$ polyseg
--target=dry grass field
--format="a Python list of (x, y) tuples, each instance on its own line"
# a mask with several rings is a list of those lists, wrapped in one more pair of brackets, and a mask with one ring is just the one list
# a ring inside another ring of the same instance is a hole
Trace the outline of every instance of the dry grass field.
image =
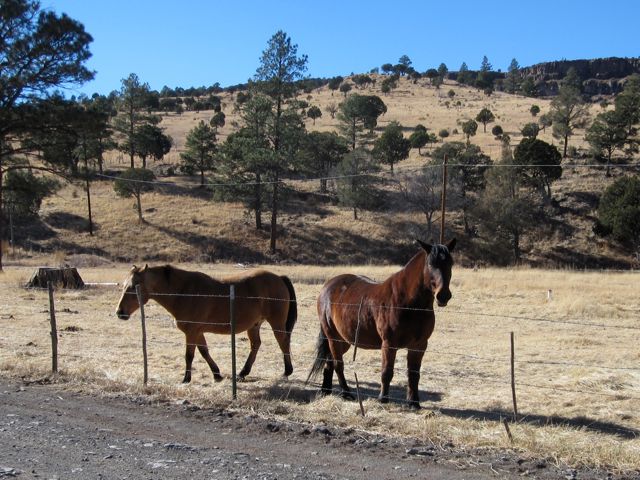
[[(349, 351), (345, 357), (347, 377), (354, 387), (354, 372), (360, 380), (366, 414), (363, 418), (357, 402), (347, 402), (338, 397), (317, 397), (317, 386), (303, 384), (313, 359), (318, 326), (315, 310), (316, 297), (324, 280), (345, 270), (383, 279), (399, 267), (395, 266), (319, 266), (266, 266), (292, 278), (297, 292), (299, 316), (292, 338), (294, 372), (288, 381), (281, 378), (283, 367), (280, 351), (266, 324), (262, 330), (262, 346), (250, 377), (239, 385), (237, 402), (231, 399), (229, 336), (207, 335), (210, 348), (226, 379), (216, 384), (204, 360), (196, 353), (193, 380), (189, 386), (180, 386), (184, 368), (184, 336), (174, 326), (169, 314), (153, 301), (146, 306), (150, 375), (148, 387), (143, 387), (140, 317), (137, 313), (128, 321), (118, 320), (114, 313), (121, 287), (95, 286), (78, 291), (55, 291), (59, 337), (60, 373), (55, 382), (98, 395), (125, 394), (147, 396), (155, 400), (184, 401), (203, 406), (218, 406), (287, 420), (327, 424), (414, 438), (437, 445), (452, 443), (462, 448), (506, 449), (571, 465), (587, 465), (636, 472), (640, 469), (640, 349), (640, 298), (637, 293), (640, 273), (615, 273), (454, 267), (452, 290), (454, 296), (448, 307), (436, 311), (436, 328), (422, 366), (421, 391), (422, 411), (410, 411), (402, 402), (406, 380), (404, 351), (399, 353), (391, 393), (398, 400), (382, 406), (375, 399), (379, 389), (380, 352), (359, 349), (355, 363)], [(50, 376), (51, 366), (47, 292), (22, 288), (37, 263), (56, 263), (52, 258), (35, 258), (14, 262), (0, 278), (0, 373), (34, 382)], [(79, 268), (85, 282), (121, 282), (129, 270), (126, 264)], [(510, 424), (513, 442), (508, 439), (501, 419), (513, 416), (510, 375), (510, 331), (515, 333), (515, 374), (520, 421)], [(238, 265), (181, 264), (186, 268), (201, 270), (217, 277), (238, 272)], [(243, 334), (239, 339), (238, 363), (243, 362), (249, 347)]]

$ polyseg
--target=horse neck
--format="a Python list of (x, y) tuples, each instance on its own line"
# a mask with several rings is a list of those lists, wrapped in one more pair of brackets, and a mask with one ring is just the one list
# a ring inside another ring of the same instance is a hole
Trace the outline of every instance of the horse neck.
[[(164, 273), (161, 269), (166, 267), (159, 267), (151, 274), (147, 273), (146, 284), (147, 291), (149, 298), (154, 300), (175, 316), (176, 306), (178, 304), (179, 298), (173, 294), (180, 293), (172, 290), (172, 286), (167, 281), (167, 279)], [(178, 274), (174, 269), (171, 273), (172, 276)]]
[[(429, 286), (430, 280), (424, 276), (424, 269), (426, 252), (420, 251), (398, 272), (392, 278), (395, 292), (402, 292), (402, 296), (407, 304), (411, 303), (429, 291)], [(431, 303), (433, 300), (433, 296), (431, 296)]]

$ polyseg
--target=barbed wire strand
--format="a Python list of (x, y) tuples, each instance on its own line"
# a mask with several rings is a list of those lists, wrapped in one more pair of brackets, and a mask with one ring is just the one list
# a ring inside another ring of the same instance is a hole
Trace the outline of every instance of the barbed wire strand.
[[(354, 174), (321, 176), (316, 177), (293, 178), (285, 180), (281, 180), (254, 182), (207, 182), (206, 185), (212, 187), (223, 187), (246, 186), (259, 185), (284, 184), (288, 182), (314, 182), (326, 180), (334, 180), (349, 179), (358, 177), (379, 176), (389, 175), (394, 176), (391, 172), (384, 171), (380, 172), (370, 172)], [(447, 163), (447, 168), (530, 168), (559, 167), (573, 169), (585, 168), (602, 169), (606, 168), (606, 165), (586, 164), (526, 164), (482, 163), (473, 165), (456, 163)], [(127, 179), (114, 175), (96, 174), (97, 177), (113, 180), (117, 180), (132, 183), (149, 184), (161, 186), (174, 187), (189, 186), (190, 184), (184, 185), (169, 181), (147, 180)], [(410, 173), (435, 168), (442, 168), (442, 164), (426, 164), (419, 167), (404, 167), (396, 168), (394, 173)], [(625, 164), (611, 164), (608, 168), (640, 168), (640, 164), (627, 163)]]

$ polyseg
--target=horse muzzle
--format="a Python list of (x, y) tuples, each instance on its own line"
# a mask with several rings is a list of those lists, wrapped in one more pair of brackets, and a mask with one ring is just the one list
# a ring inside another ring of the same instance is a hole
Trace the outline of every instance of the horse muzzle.
[(441, 307), (446, 307), (448, 303), (448, 301), (452, 298), (452, 294), (449, 292), (439, 292), (436, 296), (436, 301), (438, 306)]
[(130, 318), (130, 314), (128, 314), (121, 310), (117, 310), (116, 313), (117, 317), (122, 320), (127, 320)]

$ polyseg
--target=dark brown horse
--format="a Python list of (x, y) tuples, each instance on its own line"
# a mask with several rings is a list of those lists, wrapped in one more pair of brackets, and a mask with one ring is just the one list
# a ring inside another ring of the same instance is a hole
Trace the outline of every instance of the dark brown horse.
[(344, 376), (343, 356), (353, 343), (360, 349), (382, 349), (382, 365), (380, 401), (384, 403), (388, 401), (389, 386), (394, 373), (394, 366), (397, 350), (404, 347), (408, 350), (407, 357), (408, 380), (407, 399), (411, 407), (419, 408), (419, 398), (418, 387), (421, 363), (435, 324), (433, 305), (435, 300), (440, 307), (446, 306), (452, 295), (449, 286), (453, 261), (451, 255), (456, 243), (455, 239), (445, 245), (431, 245), (418, 241), (422, 248), (402, 269), (380, 284), (366, 277), (349, 274), (339, 275), (327, 281), (319, 294), (317, 308), (321, 327), (315, 361), (307, 381), (314, 378), (323, 368), (322, 394), (331, 394), (333, 374), (335, 370), (344, 397), (353, 398)]
[(167, 265), (139, 268), (134, 266), (125, 282), (122, 295), (116, 311), (117, 317), (126, 321), (139, 306), (135, 286), (140, 284), (143, 303), (153, 299), (173, 315), (179, 329), (186, 335), (186, 367), (183, 383), (191, 382), (191, 369), (196, 346), (211, 369), (216, 381), (222, 380), (219, 369), (209, 354), (204, 333), (230, 334), (230, 284), (235, 286), (235, 304), (236, 333), (247, 331), (251, 350), (239, 377), (242, 378), (249, 374), (261, 343), (260, 336), (260, 326), (265, 320), (271, 325), (276, 339), (284, 355), (285, 377), (293, 372), (290, 351), (290, 337), (297, 318), (296, 298), (292, 283), (286, 276), (280, 276), (264, 270), (259, 270), (222, 280), (216, 280), (203, 273), (183, 270)]

